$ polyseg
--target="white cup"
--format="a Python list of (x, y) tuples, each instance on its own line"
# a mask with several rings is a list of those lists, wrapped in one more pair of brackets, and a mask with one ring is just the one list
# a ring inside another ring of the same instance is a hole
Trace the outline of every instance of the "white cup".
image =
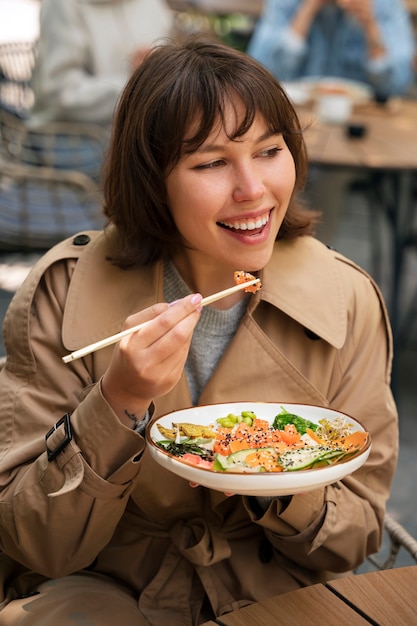
[(316, 107), (316, 112), (320, 121), (327, 123), (339, 124), (343, 124), (347, 122), (351, 116), (353, 105), (352, 100), (349, 96), (342, 94), (323, 94), (318, 97)]

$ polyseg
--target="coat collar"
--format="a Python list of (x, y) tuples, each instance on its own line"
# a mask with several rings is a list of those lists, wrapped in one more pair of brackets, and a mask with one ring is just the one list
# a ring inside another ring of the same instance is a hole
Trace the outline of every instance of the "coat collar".
[(115, 266), (108, 259), (117, 245), (117, 241), (114, 229), (93, 236), (78, 260), (69, 288), (63, 321), (62, 338), (66, 348), (73, 350), (120, 331), (126, 317), (141, 309), (147, 308), (159, 301), (163, 301), (163, 288), (162, 263), (149, 268), (123, 270)]
[(309, 237), (301, 237), (291, 240), (277, 242), (270, 262), (263, 271), (261, 297), (337, 349), (341, 348), (345, 342), (347, 330), (347, 304), (341, 276), (338, 255), (316, 239)]
[[(74, 350), (119, 331), (126, 317), (136, 311), (163, 300), (163, 277), (162, 262), (152, 267), (122, 270), (111, 264), (107, 259), (113, 244), (112, 236), (99, 235), (90, 242), (78, 261), (70, 284), (63, 322), (63, 341), (67, 349)], [(341, 348), (346, 338), (347, 326), (347, 307), (338, 268), (338, 262), (335, 254), (315, 239), (308, 237), (301, 237), (293, 240), (277, 242), (270, 262), (261, 274), (262, 288), (252, 299), (251, 310), (261, 301), (266, 301), (336, 348)]]

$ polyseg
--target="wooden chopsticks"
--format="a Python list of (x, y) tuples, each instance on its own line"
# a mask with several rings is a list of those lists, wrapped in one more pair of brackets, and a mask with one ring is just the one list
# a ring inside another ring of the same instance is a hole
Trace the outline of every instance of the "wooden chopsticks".
[[(137, 325), (91, 344), (62, 357), (63, 363), (68, 363), (92, 353), (98, 350), (111, 345), (117, 342), (124, 337), (133, 333), (139, 331), (152, 321), (152, 320)], [(260, 278), (254, 278), (253, 280), (247, 281), (239, 284), (227, 289), (218, 292), (202, 299), (201, 306), (205, 306), (245, 288), (260, 283)]]

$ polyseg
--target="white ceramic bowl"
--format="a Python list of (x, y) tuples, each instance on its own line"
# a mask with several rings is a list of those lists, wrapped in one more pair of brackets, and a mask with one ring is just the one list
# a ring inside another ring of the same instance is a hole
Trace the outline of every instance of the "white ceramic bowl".
[(354, 104), (363, 104), (372, 100), (372, 90), (368, 84), (352, 80), (335, 77), (327, 77), (315, 78), (313, 77), (302, 80), (306, 89), (309, 84), (310, 96), (314, 99), (324, 95), (343, 95), (349, 97)]
[(372, 90), (369, 85), (361, 82), (335, 77), (306, 77), (295, 81), (283, 82), (282, 85), (288, 96), (295, 106), (301, 106), (311, 102), (315, 102), (320, 98), (327, 95), (339, 95), (349, 99), (352, 105), (364, 104), (370, 101), (373, 96)]
[(333, 465), (319, 468), (286, 472), (256, 473), (218, 472), (192, 465), (177, 457), (173, 456), (156, 445), (163, 437), (157, 427), (158, 423), (167, 428), (172, 428), (172, 422), (185, 422), (206, 425), (214, 425), (217, 418), (225, 416), (230, 413), (239, 414), (243, 411), (254, 411), (258, 418), (267, 420), (271, 423), (284, 406), (287, 412), (295, 414), (316, 423), (323, 418), (331, 420), (342, 416), (352, 425), (351, 431), (364, 431), (362, 425), (352, 417), (334, 410), (321, 407), (301, 404), (245, 402), (238, 402), (195, 407), (167, 414), (152, 423), (146, 434), (147, 442), (150, 453), (156, 462), (166, 469), (187, 480), (218, 491), (246, 495), (279, 496), (306, 492), (335, 482), (353, 473), (363, 465), (369, 456), (371, 448), (370, 437), (358, 455)]

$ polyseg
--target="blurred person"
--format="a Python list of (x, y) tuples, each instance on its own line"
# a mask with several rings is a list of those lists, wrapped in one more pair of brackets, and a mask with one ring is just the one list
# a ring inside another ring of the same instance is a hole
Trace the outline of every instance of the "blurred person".
[[(265, 0), (264, 7), (248, 47), (248, 53), (262, 63), (281, 81), (290, 82), (305, 78), (335, 77), (358, 81), (367, 84), (376, 98), (382, 102), (392, 96), (404, 95), (411, 89), (416, 77), (413, 62), (415, 43), (411, 17), (401, 0)], [(322, 211), (323, 221), (317, 232), (318, 237), (327, 243), (332, 243), (339, 223), (340, 215), (352, 184), (368, 185), (365, 174), (360, 181), (357, 174), (343, 168), (335, 168), (329, 171), (319, 166), (310, 168), (310, 179), (305, 192), (306, 199), (313, 207)]]
[[(306, 149), (296, 112), (277, 80), (255, 60), (229, 46), (194, 37), (182, 43), (156, 47), (131, 76), (118, 103), (105, 171), (104, 208), (109, 224), (103, 232), (91, 232), (68, 239), (49, 251), (35, 266), (9, 306), (3, 329), (8, 361), (0, 374), (0, 539), (3, 585), (0, 600), (0, 626), (143, 625), (194, 626), (256, 601), (334, 577), (335, 573), (353, 570), (381, 545), (385, 510), (398, 453), (397, 413), (390, 389), (392, 342), (382, 295), (366, 272), (313, 237), (317, 215), (301, 205), (298, 196), (307, 175)], [(372, 437), (372, 452), (362, 467), (343, 480), (293, 496), (253, 497), (226, 494), (191, 484), (156, 464), (146, 447), (144, 433), (154, 419), (176, 409), (232, 401), (284, 401), (327, 406), (358, 418)], [(263, 289), (252, 295), (241, 291), (202, 308), (201, 297), (229, 287), (236, 268), (259, 274)], [(146, 320), (149, 324), (116, 344), (65, 365), (63, 354)]]
[[(146, 52), (158, 41), (174, 34), (174, 20), (172, 12), (164, 0), (42, 0), (40, 12), (40, 32), (36, 62), (33, 75), (34, 106), (26, 123), (31, 127), (39, 127), (50, 122), (94, 123), (110, 129), (115, 106), (122, 89), (132, 71), (141, 63)], [(97, 175), (101, 165), (103, 150), (87, 138), (83, 142), (83, 151), (91, 151), (91, 168)], [(68, 167), (66, 160), (67, 139), (63, 139), (56, 151), (55, 167)]]
[(40, 14), (40, 37), (32, 84), (35, 97), (32, 119), (40, 122), (61, 121), (91, 122), (110, 126), (118, 97), (130, 74), (142, 61), (149, 48), (159, 40), (173, 34), (174, 25), (172, 12), (164, 0), (42, 0)]
[(248, 53), (262, 63), (281, 81), (291, 81), (306, 77), (339, 77), (367, 83), (379, 98), (406, 94), (415, 79), (413, 60), (415, 47), (412, 23), (408, 12), (401, 0), (265, 0), (263, 11), (255, 29), (248, 47)]

